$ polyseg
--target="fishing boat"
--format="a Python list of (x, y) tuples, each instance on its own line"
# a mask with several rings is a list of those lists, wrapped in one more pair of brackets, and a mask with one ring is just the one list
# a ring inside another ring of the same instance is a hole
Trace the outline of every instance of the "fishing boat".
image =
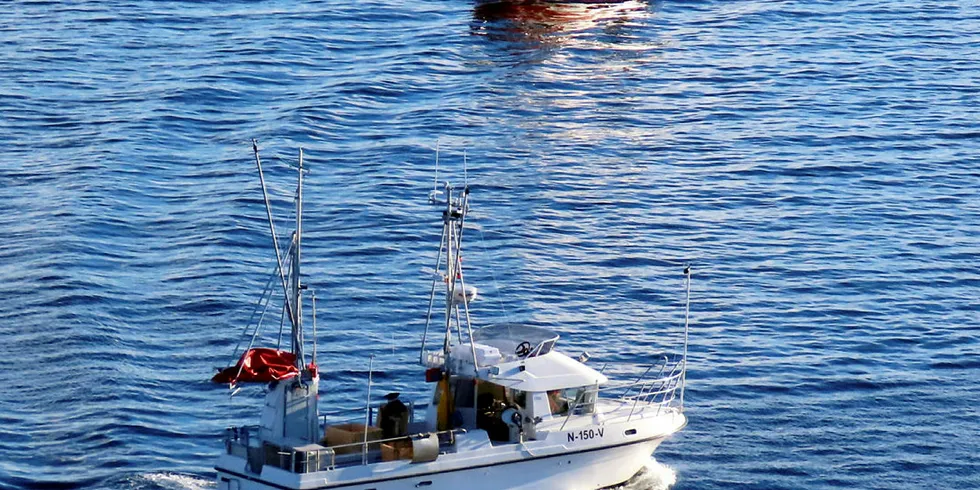
[[(470, 187), (456, 188), (449, 185), (429, 196), (441, 213), (442, 231), (419, 356), (419, 379), (431, 384), (431, 403), (402, 402), (398, 393), (390, 393), (376, 403), (371, 402), (371, 367), (368, 372), (367, 401), (354, 413), (356, 420), (341, 423), (320, 415), (320, 379), (316, 362), (315, 296), (312, 304), (313, 352), (307, 359), (302, 306), (306, 285), (301, 274), (303, 157), (300, 151), (296, 204), (296, 229), (284, 254), (279, 247), (257, 146), (252, 142), (278, 265), (269, 285), (283, 290), (285, 317), (292, 329), (290, 350), (246, 347), (236, 364), (220, 371), (213, 380), (234, 385), (248, 382), (267, 383), (259, 425), (227, 428), (223, 451), (215, 465), (219, 490), (317, 489), (383, 490), (429, 488), (481, 490), (562, 488), (571, 490), (604, 488), (625, 482), (645, 467), (656, 447), (687, 424), (682, 405), (686, 380), (688, 321), (685, 313), (683, 354), (658, 356), (639, 376), (618, 384), (589, 364), (587, 353), (572, 358), (558, 349), (559, 334), (545, 328), (520, 324), (498, 324), (477, 328), (470, 321), (470, 309), (478, 291), (466, 282), (460, 254), (469, 207)], [(689, 306), (690, 267), (684, 271)]]

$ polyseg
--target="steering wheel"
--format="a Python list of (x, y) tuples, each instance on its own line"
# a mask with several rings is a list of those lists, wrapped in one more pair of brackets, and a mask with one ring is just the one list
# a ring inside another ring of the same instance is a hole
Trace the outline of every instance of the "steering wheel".
[(531, 346), (530, 342), (526, 341), (522, 341), (515, 349), (515, 354), (520, 357), (524, 357), (528, 355), (531, 351)]

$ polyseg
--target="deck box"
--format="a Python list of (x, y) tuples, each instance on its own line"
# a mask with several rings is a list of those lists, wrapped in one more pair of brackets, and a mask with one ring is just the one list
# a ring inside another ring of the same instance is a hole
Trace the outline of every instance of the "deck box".
[[(365, 425), (358, 423), (347, 423), (327, 426), (325, 430), (324, 439), (320, 444), (330, 447), (364, 442), (365, 434)], [(361, 453), (362, 449), (361, 445), (352, 445), (333, 448), (337, 454)], [(382, 439), (382, 431), (379, 427), (367, 426), (367, 441), (374, 441)], [(368, 450), (379, 450), (379, 443), (368, 443)]]

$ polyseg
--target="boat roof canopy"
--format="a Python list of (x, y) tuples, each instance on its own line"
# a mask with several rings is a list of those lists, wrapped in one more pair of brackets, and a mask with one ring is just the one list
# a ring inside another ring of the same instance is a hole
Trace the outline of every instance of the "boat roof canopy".
[[(514, 323), (505, 323), (485, 327), (474, 331), (472, 337), (475, 343), (491, 346), (499, 350), (504, 362), (517, 360), (522, 356), (534, 357), (546, 354), (550, 352), (560, 337), (556, 332), (544, 328)], [(518, 348), (521, 344), (525, 344), (526, 354), (517, 355)]]
[(512, 389), (530, 392), (541, 392), (562, 389), (605, 384), (608, 380), (607, 376), (555, 350), (547, 354), (498, 365), (495, 369), (486, 371), (486, 375), (481, 377), (490, 382)]
[(603, 384), (609, 381), (604, 375), (580, 362), (552, 349), (560, 338), (558, 334), (546, 328), (510, 323), (490, 326), (475, 330), (472, 335), (473, 342), (453, 345), (447, 360), (448, 371), (458, 375), (471, 376), (516, 390), (538, 392)]
[(514, 323), (504, 323), (485, 327), (478, 329), (473, 332), (473, 338), (476, 342), (488, 344), (490, 340), (514, 340), (527, 341), (535, 345), (547, 340), (558, 339), (559, 335), (553, 331), (545, 328)]

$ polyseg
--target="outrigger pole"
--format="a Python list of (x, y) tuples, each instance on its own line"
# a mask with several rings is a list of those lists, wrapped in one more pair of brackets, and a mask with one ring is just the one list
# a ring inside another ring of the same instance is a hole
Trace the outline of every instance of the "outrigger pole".
[(300, 270), (302, 223), (303, 150), (299, 149), (298, 177), (296, 195), (296, 226), (289, 252), (290, 258), (290, 278), (287, 284), (285, 269), (272, 214), (271, 206), (265, 181), (256, 140), (252, 139), (253, 150), (261, 184), (266, 211), (277, 259), (278, 273), (284, 293), (285, 309), (288, 313), (291, 324), (291, 342), (292, 352), (295, 356), (294, 365), (301, 372), (304, 368), (305, 362), (303, 344), (301, 295), (302, 288)]
[(276, 255), (279, 274), (284, 293), (287, 309), (294, 331), (297, 325), (297, 320), (294, 310), (289, 301), (288, 288), (284, 272), (283, 263), (276, 233), (269, 199), (260, 160), (257, 144), (257, 140), (252, 138), (253, 150), (258, 171), (266, 209)]

